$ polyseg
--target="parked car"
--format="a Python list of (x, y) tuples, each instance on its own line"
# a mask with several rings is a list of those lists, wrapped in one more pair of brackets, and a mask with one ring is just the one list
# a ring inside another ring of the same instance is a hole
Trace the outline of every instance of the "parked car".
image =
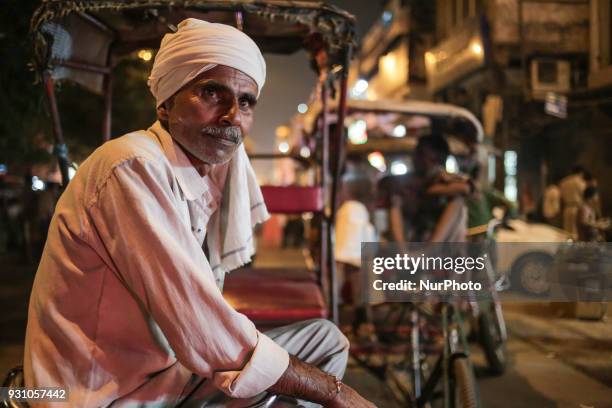
[(550, 290), (550, 284), (548, 277), (548, 271), (552, 265), (554, 257), (560, 245), (571, 240), (570, 234), (562, 230), (546, 224), (536, 223), (531, 223), (518, 219), (512, 219), (507, 222), (507, 226), (499, 229), (497, 236), (497, 259), (496, 264), (498, 272), (509, 277), (513, 286), (533, 295), (544, 295)]

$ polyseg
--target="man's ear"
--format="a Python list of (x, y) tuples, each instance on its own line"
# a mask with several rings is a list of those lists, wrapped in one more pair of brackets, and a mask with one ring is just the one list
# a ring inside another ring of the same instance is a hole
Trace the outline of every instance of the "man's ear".
[(165, 102), (159, 106), (156, 111), (158, 120), (165, 123), (168, 121), (168, 112), (166, 106), (166, 102)]

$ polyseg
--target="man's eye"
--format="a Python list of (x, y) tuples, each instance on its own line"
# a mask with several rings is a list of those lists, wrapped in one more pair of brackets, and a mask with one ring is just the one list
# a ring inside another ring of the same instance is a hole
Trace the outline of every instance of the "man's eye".
[(253, 109), (256, 104), (256, 100), (252, 99), (254, 98), (245, 97), (244, 98), (240, 98), (239, 102), (240, 108), (245, 110), (249, 109)]
[(217, 91), (213, 89), (209, 88), (204, 88), (204, 95), (211, 97), (216, 97), (217, 95)]

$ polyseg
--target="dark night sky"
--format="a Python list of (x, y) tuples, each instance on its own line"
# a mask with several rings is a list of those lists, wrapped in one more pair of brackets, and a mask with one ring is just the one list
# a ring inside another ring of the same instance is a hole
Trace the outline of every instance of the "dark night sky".
[[(267, 80), (257, 105), (256, 110), (255, 123), (251, 132), (252, 139), (255, 150), (260, 153), (273, 151), (275, 138), (274, 133), (277, 126), (288, 123), (290, 118), (297, 112), (296, 108), (299, 103), (306, 101), (316, 81), (316, 75), (310, 68), (305, 51), (293, 55), (285, 56), (266, 54), (265, 58), (267, 63)], [(358, 38), (363, 35), (382, 11), (381, 1), (375, 0), (331, 0), (327, 2), (335, 5), (355, 15), (357, 19), (357, 28)], [(254, 163), (259, 171), (265, 168), (266, 173), (270, 168), (269, 166), (262, 167), (263, 162)]]

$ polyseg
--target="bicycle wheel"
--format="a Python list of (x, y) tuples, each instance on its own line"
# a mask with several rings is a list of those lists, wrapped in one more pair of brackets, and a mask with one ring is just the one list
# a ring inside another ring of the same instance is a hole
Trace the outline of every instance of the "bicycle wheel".
[(483, 309), (478, 318), (479, 340), (485, 354), (489, 369), (493, 374), (498, 375), (502, 374), (505, 370), (507, 358), (505, 345), (501, 333), (501, 329), (496, 314), (489, 310)]
[(472, 367), (467, 357), (458, 357), (453, 359), (451, 388), (454, 405), (453, 403), (453, 408), (475, 408), (479, 407), (478, 394), (477, 396), (476, 382)]

